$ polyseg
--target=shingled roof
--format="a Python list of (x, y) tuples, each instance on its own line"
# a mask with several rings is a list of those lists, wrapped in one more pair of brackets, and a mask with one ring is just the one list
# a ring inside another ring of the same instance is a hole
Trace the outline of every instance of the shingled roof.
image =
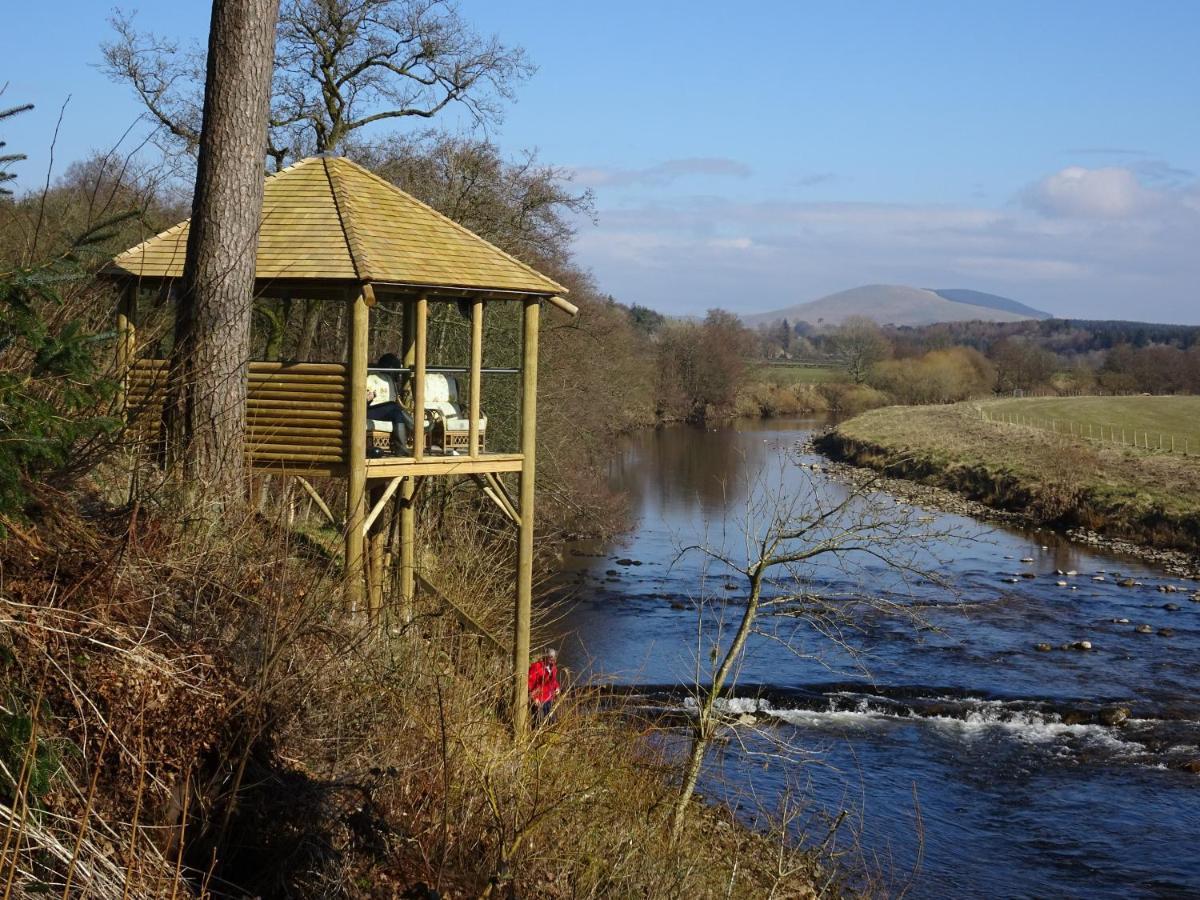
[[(342, 157), (308, 157), (266, 178), (255, 277), (265, 279), (372, 282), (520, 292), (549, 295), (565, 293), (565, 288), (420, 201), (360, 166)], [(105, 268), (105, 274), (153, 279), (174, 278), (182, 275), (189, 225), (185, 221), (116, 256)]]

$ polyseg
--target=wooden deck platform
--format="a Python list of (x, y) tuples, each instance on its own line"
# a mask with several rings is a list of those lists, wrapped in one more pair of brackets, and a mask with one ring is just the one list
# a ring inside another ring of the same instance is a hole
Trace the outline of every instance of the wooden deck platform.
[(484, 452), (473, 458), (466, 455), (431, 455), (427, 453), (420, 461), (409, 457), (387, 457), (366, 460), (366, 479), (433, 475), (438, 476), (512, 472), (521, 472), (524, 455), (519, 453), (492, 453)]

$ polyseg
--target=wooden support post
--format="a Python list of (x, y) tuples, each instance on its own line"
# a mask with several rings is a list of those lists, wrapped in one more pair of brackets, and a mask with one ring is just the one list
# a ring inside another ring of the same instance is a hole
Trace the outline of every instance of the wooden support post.
[(123, 419), (127, 411), (127, 398), (129, 383), (129, 372), (134, 362), (136, 353), (136, 318), (137, 288), (136, 283), (131, 281), (124, 286), (118, 311), (116, 323), (118, 337), (116, 349), (116, 374), (120, 380), (121, 388), (118, 400), (118, 408)]
[(349, 376), (346, 402), (350, 410), (347, 418), (349, 458), (347, 464), (347, 505), (345, 543), (345, 572), (344, 589), (348, 611), (353, 614), (362, 610), (364, 595), (364, 523), (366, 515), (366, 391), (368, 340), (368, 304), (365, 292), (359, 294), (353, 302), (351, 325), (348, 335)]
[[(415, 596), (415, 538), (414, 479), (405, 477), (401, 485), (398, 503), (399, 513), (398, 536), (400, 563), (399, 574), (400, 623), (406, 624), (412, 621)], [(407, 301), (403, 323), (403, 361), (406, 368), (413, 369), (416, 361), (416, 301)], [(419, 415), (414, 408), (413, 414), (415, 426), (413, 438), (414, 449), (418, 444), (423, 445), (423, 435), (419, 429), (423, 429), (423, 411)]]
[(468, 453), (471, 458), (477, 458), (479, 454), (479, 428), (481, 384), (483, 316), (483, 301), (475, 298), (471, 305), (470, 377), (469, 386), (469, 411)]
[(381, 623), (381, 616), (383, 605), (383, 554), (386, 537), (385, 529), (378, 528), (373, 531), (368, 530), (366, 537), (368, 552), (368, 581), (369, 585), (368, 604), (368, 613), (370, 624), (374, 627), (378, 627)]
[(424, 457), (425, 443), (424, 420), (425, 381), (427, 358), (427, 325), (428, 303), (427, 297), (422, 293), (415, 302), (415, 341), (413, 371), (413, 387), (414, 407), (413, 416), (415, 427), (413, 458), (418, 462)]
[(520, 522), (518, 542), (516, 608), (513, 648), (512, 710), (514, 734), (520, 738), (527, 730), (529, 709), (527, 685), (529, 662), (534, 524), (534, 495), (536, 452), (536, 403), (538, 364), (539, 301), (527, 299), (524, 303), (522, 354), (520, 449), (523, 456), (519, 490)]

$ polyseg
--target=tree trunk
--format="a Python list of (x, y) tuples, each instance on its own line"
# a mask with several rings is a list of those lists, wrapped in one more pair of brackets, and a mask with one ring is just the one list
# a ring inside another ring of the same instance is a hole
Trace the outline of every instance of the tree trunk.
[(693, 729), (691, 744), (680, 787), (671, 816), (671, 842), (676, 844), (681, 836), (686, 815), (697, 783), (704, 759), (718, 724), (715, 708), (730, 674), (740, 657), (756, 621), (765, 570), (761, 560), (749, 572), (750, 591), (746, 606), (733, 639), (714, 674), (710, 685), (699, 692), (697, 714)]
[(323, 310), (322, 301), (314, 299), (304, 301), (303, 314), (301, 332), (295, 358), (299, 361), (312, 361), (312, 355), (318, 328)]
[(193, 490), (214, 490), (228, 498), (243, 495), (246, 375), (251, 329), (255, 261), (263, 193), (268, 111), (279, 0), (213, 0), (202, 126), (186, 260), (176, 314), (167, 408), (168, 460), (173, 470)]

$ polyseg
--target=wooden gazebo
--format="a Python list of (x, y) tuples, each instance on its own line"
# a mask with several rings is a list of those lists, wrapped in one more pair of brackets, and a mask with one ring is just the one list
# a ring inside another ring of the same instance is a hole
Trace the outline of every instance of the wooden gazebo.
[[(266, 179), (256, 262), (255, 296), (333, 300), (351, 305), (345, 362), (249, 362), (246, 458), (252, 470), (347, 479), (345, 543), (346, 592), (351, 608), (378, 616), (383, 599), (378, 577), (366, 591), (367, 548), (377, 516), (389, 501), (399, 496), (400, 594), (410, 604), (416, 584), (413, 497), (422, 479), (432, 476), (471, 475), (519, 529), (512, 689), (513, 713), (518, 729), (525, 727), (534, 514), (535, 435), (539, 310), (544, 300), (573, 315), (577, 310), (560, 296), (565, 288), (345, 157), (325, 156), (304, 159)], [(423, 439), (414, 440), (411, 454), (368, 459), (367, 390), (370, 310), (383, 301), (403, 309), (402, 372), (411, 380), (413, 417), (421, 424), (425, 407), (429, 303), (468, 303), (470, 324), (469, 397), (465, 407), (470, 433), (464, 452), (427, 448)], [(115, 257), (103, 272), (124, 286), (118, 319), (121, 370), (127, 373), (128, 401), (153, 406), (166, 370), (165, 360), (143, 358), (137, 335), (138, 292), (144, 289), (165, 297), (182, 273), (189, 227), (185, 221)], [(489, 373), (482, 364), (485, 303), (522, 304), (520, 367), (521, 417), (517, 452), (485, 452), (479, 438), (481, 379)], [(520, 473), (518, 497), (510, 498), (498, 476), (502, 473)]]

